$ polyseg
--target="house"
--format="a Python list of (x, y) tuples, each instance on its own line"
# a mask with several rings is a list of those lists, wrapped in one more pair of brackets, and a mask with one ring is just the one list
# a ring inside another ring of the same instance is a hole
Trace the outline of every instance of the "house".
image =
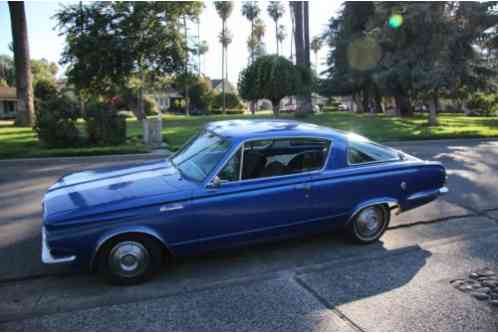
[(155, 93), (151, 95), (156, 101), (161, 111), (167, 111), (173, 105), (175, 100), (182, 99), (183, 95), (178, 92), (177, 90), (172, 87), (167, 87), (167, 88), (161, 91), (155, 92)]
[(16, 92), (16, 88), (12, 87), (0, 86), (0, 119), (15, 118), (16, 114), (17, 100)]
[[(217, 93), (222, 93), (224, 80), (220, 79), (212, 79), (210, 81), (212, 89)], [(227, 80), (225, 84), (225, 93), (239, 94), (238, 93), (236, 87), (229, 81)]]

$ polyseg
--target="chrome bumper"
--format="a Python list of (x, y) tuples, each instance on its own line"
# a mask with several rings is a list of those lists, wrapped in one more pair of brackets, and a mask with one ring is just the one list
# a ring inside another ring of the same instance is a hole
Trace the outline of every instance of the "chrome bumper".
[(42, 227), (42, 246), (41, 261), (45, 264), (50, 264), (65, 263), (73, 261), (77, 258), (76, 257), (75, 255), (63, 257), (54, 257), (50, 252), (46, 239), (46, 234), (45, 229), (46, 228)]
[(407, 201), (419, 200), (422, 199), (435, 198), (440, 195), (446, 194), (449, 191), (447, 187), (443, 187), (434, 190), (418, 192), (411, 195), (407, 198)]

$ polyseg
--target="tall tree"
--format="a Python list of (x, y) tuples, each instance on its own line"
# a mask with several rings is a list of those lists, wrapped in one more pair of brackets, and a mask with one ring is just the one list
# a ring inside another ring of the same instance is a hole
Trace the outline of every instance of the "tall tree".
[(271, 1), (267, 7), (267, 11), (269, 15), (273, 20), (275, 24), (276, 47), (276, 54), (279, 55), (279, 49), (278, 28), (278, 22), (281, 17), (285, 14), (285, 8), (281, 2), (279, 1)]
[[(244, 2), (241, 12), (243, 16), (247, 18), (250, 21), (251, 25), (251, 34), (249, 40), (252, 41), (254, 40), (255, 21), (258, 16), (259, 16), (260, 10), (259, 6), (258, 6), (257, 2), (253, 1)], [(254, 62), (255, 58), (255, 45), (254, 47), (252, 42), (248, 44), (250, 51), (250, 63)]]
[(375, 39), (370, 37), (368, 33), (368, 23), (373, 20), (375, 9), (373, 2), (352, 2), (345, 2), (339, 15), (330, 19), (328, 27), (324, 35), (330, 50), (327, 57), (327, 78), (322, 86), (322, 94), (331, 95), (351, 95), (355, 104), (355, 109), (360, 112), (367, 111), (373, 83), (372, 78), (379, 60), (379, 47)]
[[(310, 69), (309, 23), (309, 17), (308, 2), (302, 1), (291, 1), (289, 5), (293, 6), (292, 11), (294, 18), (295, 27), (294, 36), (296, 52), (296, 65), (300, 66), (304, 70), (309, 71)], [(298, 100), (299, 104), (299, 112), (303, 114), (308, 114), (312, 112), (311, 92), (309, 90), (307, 93), (303, 93), (300, 95)]]
[(14, 55), (16, 75), (16, 85), (18, 102), (17, 107), (16, 126), (33, 126), (35, 118), (34, 107), (34, 103), (30, 57), (27, 24), (24, 6), (24, 2), (9, 1), (9, 9), (10, 13)]
[(231, 14), (233, 10), (233, 1), (215, 1), (214, 3), (216, 10), (218, 14), (222, 20), (222, 27), (220, 41), (222, 44), (222, 88), (223, 104), (222, 111), (224, 115), (226, 111), (226, 104), (225, 87), (226, 83), (225, 78), (225, 54), (226, 48), (224, 43), (227, 41), (225, 33), (229, 30), (225, 29), (227, 20)]
[(287, 36), (287, 34), (286, 29), (284, 25), (280, 24), (277, 31), (277, 40), (280, 44), (281, 46), (283, 42)]
[[(142, 97), (147, 77), (158, 77), (178, 72), (183, 69), (188, 50), (186, 41), (178, 26), (178, 22), (184, 15), (197, 16), (202, 9), (202, 3), (194, 2), (115, 2), (111, 3), (95, 2), (81, 6), (73, 5), (63, 7), (56, 15), (58, 26), (66, 38), (66, 45), (62, 55), (62, 63), (68, 65), (67, 75), (69, 83), (74, 85), (77, 90), (84, 90), (95, 95), (109, 98), (129, 88), (130, 79), (138, 79), (138, 95)], [(143, 99), (139, 98), (135, 112), (138, 119), (144, 120)], [(85, 29), (81, 29), (81, 19), (84, 19)]]

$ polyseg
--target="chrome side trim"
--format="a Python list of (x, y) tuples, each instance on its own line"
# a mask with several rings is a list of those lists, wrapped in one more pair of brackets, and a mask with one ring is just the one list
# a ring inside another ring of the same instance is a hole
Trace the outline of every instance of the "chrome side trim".
[(168, 204), (170, 205), (165, 205), (160, 207), (160, 212), (172, 211), (177, 210), (183, 209), (185, 207), (181, 204)]
[(46, 234), (45, 229), (46, 228), (42, 227), (42, 248), (41, 261), (45, 264), (50, 264), (65, 263), (74, 261), (77, 257), (75, 255), (63, 257), (57, 257), (57, 258), (51, 255), (46, 239)]

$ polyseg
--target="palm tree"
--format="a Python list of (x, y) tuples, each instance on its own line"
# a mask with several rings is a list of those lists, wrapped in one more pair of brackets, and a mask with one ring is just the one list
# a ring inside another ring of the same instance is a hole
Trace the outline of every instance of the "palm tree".
[[(249, 2), (245, 2), (242, 7), (242, 15), (246, 17), (251, 23), (251, 35), (249, 40), (253, 41), (254, 39), (254, 34), (255, 20), (258, 16), (260, 12), (260, 9), (256, 1), (250, 1)], [(250, 58), (251, 63), (254, 62), (254, 52), (255, 48), (251, 47), (248, 42), (248, 45), (251, 53)]]
[(279, 50), (278, 31), (278, 20), (283, 16), (285, 12), (285, 8), (281, 2), (279, 1), (271, 1), (267, 8), (267, 11), (269, 15), (273, 20), (275, 23), (276, 45), (277, 51), (277, 55), (279, 54)]
[(225, 85), (226, 80), (227, 82), (228, 76), (228, 60), (227, 62), (228, 56), (228, 45), (232, 43), (233, 38), (233, 34), (232, 33), (229, 29), (225, 27), (225, 29), (221, 32), (220, 33), (218, 37), (219, 41), (224, 49), (225, 56), (225, 60), (224, 62), (225, 66), (225, 70), (223, 80), (223, 88)]
[(208, 52), (209, 48), (208, 43), (206, 40), (203, 40), (199, 42), (197, 46), (197, 50), (199, 58), (199, 74), (200, 76), (202, 72), (201, 69), (202, 57)]
[(219, 40), (222, 44), (222, 78), (223, 82), (222, 86), (223, 106), (222, 110), (224, 115), (225, 112), (226, 101), (225, 94), (225, 80), (224, 82), (225, 76), (225, 45), (226, 39), (224, 35), (227, 31), (225, 28), (226, 21), (231, 14), (233, 10), (233, 1), (216, 1), (214, 3), (216, 10), (218, 14), (222, 20), (222, 32), (221, 30), (222, 38)]
[(279, 42), (281, 44), (285, 39), (287, 36), (286, 30), (285, 26), (281, 24), (282, 25), (279, 25), (277, 32), (277, 46)]
[(8, 1), (10, 13), (14, 55), (16, 74), (16, 80), (17, 98), (18, 96), (16, 123), (17, 126), (34, 126), (34, 111), (32, 77), (30, 59), (27, 25), (24, 6), (24, 2), (20, 2)]
[(315, 69), (317, 73), (318, 71), (318, 53), (321, 48), (322, 48), (323, 42), (322, 38), (319, 36), (315, 36), (312, 40), (310, 45), (311, 49), (314, 53), (315, 57)]

